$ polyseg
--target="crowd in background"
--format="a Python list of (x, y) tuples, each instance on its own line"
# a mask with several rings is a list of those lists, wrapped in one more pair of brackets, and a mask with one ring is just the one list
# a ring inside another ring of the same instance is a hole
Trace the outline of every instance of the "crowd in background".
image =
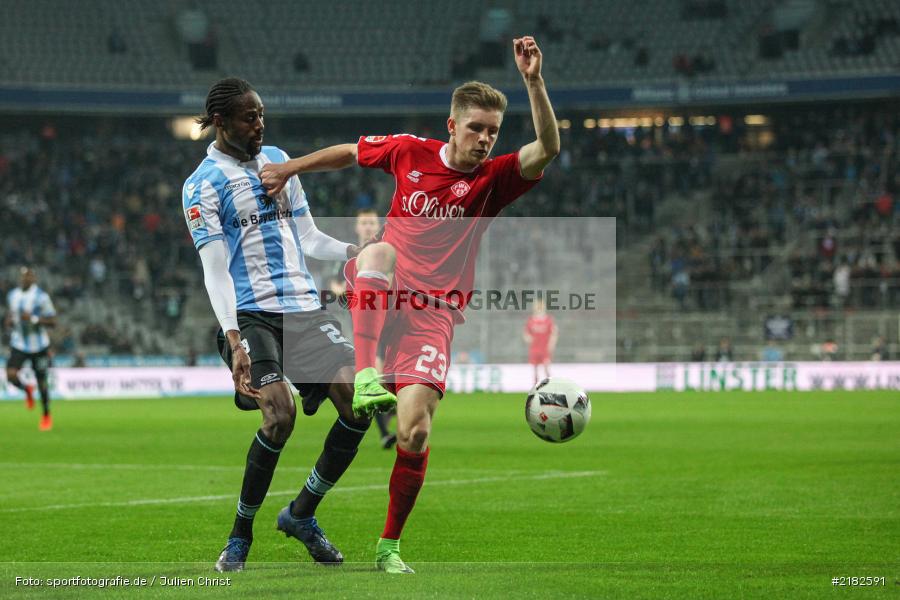
[(742, 149), (734, 166), (720, 169), (708, 189), (712, 199), (712, 212), (689, 223), (663, 229), (652, 245), (649, 256), (653, 285), (658, 291), (669, 292), (683, 309), (716, 309), (729, 305), (729, 284), (756, 278), (769, 296), (774, 290), (766, 282), (785, 282), (793, 308), (897, 307), (900, 303), (900, 161), (900, 118), (893, 109), (861, 106), (836, 109), (787, 112), (773, 120), (771, 143), (754, 150)]
[[(740, 117), (719, 117), (716, 126), (667, 125), (624, 129), (582, 127), (579, 121), (562, 130), (562, 154), (546, 171), (543, 183), (503, 213), (512, 216), (616, 217), (620, 248), (649, 235), (656, 239), (650, 248), (651, 284), (660, 294), (673, 296), (675, 308), (709, 310), (729, 306), (732, 283), (753, 280), (780, 266), (790, 272), (789, 290), (795, 306), (896, 306), (900, 301), (900, 231), (898, 227), (900, 177), (896, 139), (900, 132), (900, 119), (890, 107), (861, 106), (843, 108), (782, 110), (773, 115), (767, 141), (755, 139)], [(132, 319), (171, 332), (181, 323), (189, 288), (200, 289), (199, 262), (184, 223), (180, 200), (182, 182), (203, 158), (208, 141), (175, 141), (161, 123), (146, 125), (137, 135), (124, 122), (98, 118), (79, 128), (44, 125), (6, 129), (0, 145), (0, 201), (7, 217), (0, 222), (0, 253), (4, 265), (34, 264), (56, 300), (73, 305), (86, 298), (124, 308)], [(303, 179), (314, 216), (352, 216), (358, 208), (372, 207), (384, 214), (394, 189), (391, 178), (376, 170), (352, 169)], [(100, 318), (94, 327), (75, 330), (72, 344), (114, 346), (139, 352), (147, 347)], [(278, 144), (294, 156), (357, 137), (355, 128), (311, 136), (298, 135), (286, 126)], [(495, 153), (510, 152), (534, 137), (530, 118), (509, 117)], [(662, 222), (656, 211), (668, 197), (694, 203), (704, 191), (711, 199), (705, 210)], [(0, 283), (4, 292), (16, 283), (11, 270)], [(441, 132), (413, 130), (440, 139)], [(398, 121), (393, 131), (408, 129)]]

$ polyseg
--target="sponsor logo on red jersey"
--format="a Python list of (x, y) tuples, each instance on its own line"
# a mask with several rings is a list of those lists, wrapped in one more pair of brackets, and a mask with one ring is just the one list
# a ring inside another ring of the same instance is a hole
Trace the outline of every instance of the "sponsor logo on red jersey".
[(465, 214), (465, 207), (460, 205), (442, 206), (437, 197), (428, 197), (426, 193), (422, 191), (417, 191), (412, 193), (409, 197), (403, 196), (401, 200), (401, 207), (403, 211), (414, 217), (423, 217), (435, 220), (445, 221), (446, 220), (460, 220), (464, 218)]
[(451, 186), (451, 190), (454, 194), (456, 196), (460, 198), (462, 197), (470, 191), (470, 187), (468, 183), (461, 180)]

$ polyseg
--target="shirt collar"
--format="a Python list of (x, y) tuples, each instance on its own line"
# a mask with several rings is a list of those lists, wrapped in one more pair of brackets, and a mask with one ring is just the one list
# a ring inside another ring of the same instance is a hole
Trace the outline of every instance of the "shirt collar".
[(214, 141), (208, 146), (207, 153), (209, 157), (218, 162), (224, 162), (231, 165), (240, 166), (249, 165), (256, 162), (257, 158), (254, 158), (249, 161), (242, 161), (217, 149)]
[(477, 165), (477, 166), (469, 170), (463, 170), (452, 167), (449, 162), (447, 158), (446, 154), (449, 144), (445, 143), (441, 148), (439, 152), (440, 157), (442, 162), (444, 166), (451, 170), (463, 173), (471, 173), (477, 170), (481, 165)]

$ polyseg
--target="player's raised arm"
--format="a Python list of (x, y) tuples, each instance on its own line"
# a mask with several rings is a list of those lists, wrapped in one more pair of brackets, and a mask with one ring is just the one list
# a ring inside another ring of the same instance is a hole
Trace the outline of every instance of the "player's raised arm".
[(271, 163), (264, 166), (260, 172), (261, 183), (271, 194), (276, 194), (281, 191), (292, 176), (310, 172), (338, 170), (356, 164), (357, 144), (342, 144), (333, 146), (278, 164)]
[(514, 39), (514, 49), (516, 65), (523, 77), (528, 94), (537, 140), (522, 147), (519, 152), (520, 167), (522, 176), (527, 179), (537, 179), (546, 166), (560, 153), (560, 137), (554, 112), (549, 99), (541, 73), (542, 54), (532, 36)]

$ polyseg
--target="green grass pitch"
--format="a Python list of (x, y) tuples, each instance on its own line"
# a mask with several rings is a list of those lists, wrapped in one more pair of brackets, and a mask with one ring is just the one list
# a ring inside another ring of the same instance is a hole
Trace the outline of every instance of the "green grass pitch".
[[(258, 514), (247, 572), (234, 574), (228, 587), (198, 587), (196, 578), (208, 575), (231, 527), (246, 452), (260, 416), (239, 412), (224, 398), (57, 402), (53, 432), (37, 432), (38, 415), (17, 403), (0, 404), (0, 598), (187, 598), (191, 597), (452, 598), (600, 597), (609, 598), (799, 598), (900, 596), (900, 395), (888, 392), (764, 393), (592, 395), (593, 419), (583, 436), (567, 444), (552, 445), (535, 438), (524, 422), (524, 395), (448, 396), (437, 413), (427, 480), (401, 542), (404, 557), (417, 571), (416, 576), (390, 577), (373, 570), (373, 547), (383, 525), (393, 453), (380, 450), (375, 432), (368, 435), (354, 464), (319, 509), (319, 521), (348, 560), (344, 567), (328, 569), (314, 565), (299, 544), (274, 530), (275, 515), (300, 488), (336, 413), (326, 405), (314, 419), (301, 417), (280, 462), (267, 500)], [(64, 578), (76, 577), (156, 577), (153, 585), (136, 588), (58, 588), (15, 586), (15, 577)], [(832, 577), (884, 577), (884, 586), (855, 589), (832, 586)], [(160, 577), (180, 577), (194, 582), (193, 588), (162, 586)]]

